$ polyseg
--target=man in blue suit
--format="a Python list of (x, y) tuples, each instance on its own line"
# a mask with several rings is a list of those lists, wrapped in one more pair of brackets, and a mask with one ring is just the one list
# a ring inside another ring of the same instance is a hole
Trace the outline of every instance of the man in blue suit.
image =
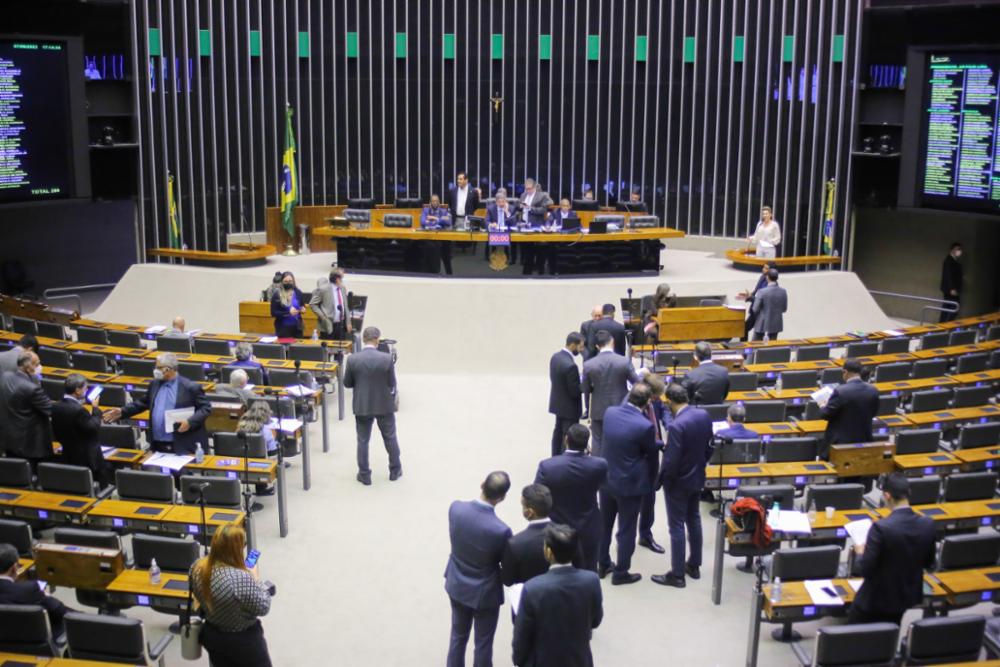
[[(699, 499), (705, 480), (705, 467), (710, 454), (712, 435), (712, 419), (705, 410), (688, 405), (688, 393), (685, 387), (673, 382), (667, 389), (666, 395), (673, 418), (667, 429), (667, 437), (657, 486), (663, 487), (667, 509), (671, 548), (671, 570), (663, 575), (653, 575), (652, 580), (657, 584), (682, 588), (686, 585), (685, 574), (699, 580), (702, 555), (702, 531)], [(690, 556), (685, 563), (685, 526), (690, 544)]]
[(570, 563), (577, 551), (577, 532), (570, 527), (552, 523), (546, 528), (544, 548), (545, 557), (551, 565), (547, 573), (537, 576), (525, 583), (515, 624), (513, 639), (513, 663), (519, 667), (593, 667), (590, 645), (592, 630), (600, 625), (603, 617), (602, 591), (598, 577), (592, 572), (574, 568)]
[(473, 624), (475, 630), (474, 667), (492, 667), (493, 640), (503, 597), (500, 568), (503, 551), (513, 531), (495, 515), (495, 506), (503, 501), (510, 487), (510, 480), (507, 472), (497, 471), (489, 474), (482, 484), (480, 498), (470, 501), (454, 501), (449, 508), (449, 526), (451, 551), (445, 572), (445, 589), (451, 600), (452, 614), (451, 635), (446, 667), (464, 667), (466, 647)]
[[(633, 584), (641, 579), (641, 574), (628, 572), (636, 545), (637, 523), (643, 496), (654, 488), (648, 468), (648, 459), (657, 449), (654, 425), (646, 418), (645, 411), (653, 395), (648, 384), (638, 383), (630, 390), (626, 405), (609, 407), (604, 416), (604, 455), (608, 464), (608, 481), (601, 493), (601, 509), (603, 520), (602, 548), (599, 575), (604, 576), (613, 569), (612, 585)], [(616, 536), (618, 564), (610, 560), (611, 533), (617, 516), (618, 523)]]
[(743, 440), (751, 440), (760, 438), (759, 434), (745, 427), (744, 424), (746, 417), (746, 408), (740, 403), (734, 403), (729, 406), (727, 410), (727, 428), (722, 429), (715, 434), (719, 439)]
[(607, 481), (608, 463), (602, 458), (590, 455), (588, 444), (590, 434), (587, 428), (580, 424), (573, 424), (567, 430), (564, 453), (540, 461), (534, 483), (548, 486), (553, 502), (549, 517), (553, 522), (568, 525), (577, 531), (580, 554), (580, 567), (596, 572), (601, 541), (602, 528), (601, 515), (597, 500), (599, 488)]

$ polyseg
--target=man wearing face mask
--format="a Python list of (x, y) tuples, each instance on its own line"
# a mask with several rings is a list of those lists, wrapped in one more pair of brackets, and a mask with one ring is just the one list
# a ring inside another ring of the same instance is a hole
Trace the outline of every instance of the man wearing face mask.
[[(151, 446), (154, 451), (167, 452), (184, 455), (193, 455), (199, 442), (205, 452), (208, 448), (208, 438), (204, 424), (211, 411), (211, 406), (200, 384), (178, 375), (178, 359), (172, 352), (157, 355), (153, 381), (149, 386), (145, 397), (122, 408), (112, 408), (104, 413), (104, 422), (111, 422), (123, 417), (128, 418), (146, 410), (150, 410), (152, 441)], [(191, 416), (176, 423), (166, 423), (166, 413), (171, 410), (193, 408), (194, 412)]]
[(549, 412), (556, 417), (551, 443), (551, 455), (556, 456), (562, 453), (565, 438), (570, 426), (579, 422), (582, 414), (580, 373), (575, 360), (576, 356), (580, 354), (584, 343), (581, 335), (574, 331), (567, 334), (565, 347), (553, 354), (550, 360), (550, 383)]
[(16, 371), (4, 373), (0, 379), (0, 446), (8, 456), (28, 459), (34, 472), (37, 464), (52, 457), (52, 433), (50, 419), (53, 404), (40, 385), (41, 367), (38, 356), (33, 351), (25, 350), (18, 357)]

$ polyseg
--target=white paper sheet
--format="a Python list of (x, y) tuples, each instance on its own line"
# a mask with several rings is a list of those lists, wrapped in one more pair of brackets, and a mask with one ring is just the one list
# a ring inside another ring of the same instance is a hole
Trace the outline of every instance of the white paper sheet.
[(286, 386), (284, 390), (291, 395), (299, 397), (312, 395), (313, 391), (311, 388), (303, 385)]
[(807, 514), (799, 511), (782, 509), (775, 518), (773, 511), (768, 513), (768, 524), (774, 530), (789, 534), (799, 534), (808, 535), (812, 533), (812, 529), (809, 522)]
[(886, 329), (881, 332), (891, 336), (901, 336), (905, 335), (905, 331), (890, 329)]
[(194, 407), (187, 408), (178, 408), (164, 411), (164, 423), (163, 428), (166, 433), (174, 433), (174, 424), (184, 421), (190, 418), (194, 415)]
[(162, 452), (158, 452), (153, 454), (143, 462), (142, 466), (154, 466), (175, 471), (179, 471), (186, 465), (194, 460), (194, 456), (184, 455), (180, 455)]
[(833, 392), (833, 385), (826, 385), (809, 395), (818, 405), (821, 408), (825, 407)]
[(713, 421), (712, 424), (713, 435), (718, 433), (721, 430), (725, 429), (729, 426), (727, 421)]
[(149, 334), (153, 334), (162, 332), (166, 330), (166, 325), (154, 325), (146, 328), (144, 333)]
[(288, 418), (280, 419), (272, 418), (269, 425), (283, 432), (289, 433), (293, 433), (303, 426), (303, 422), (299, 420)]
[(813, 603), (818, 606), (842, 606), (845, 602), (837, 595), (832, 580), (806, 580), (804, 585)]
[(863, 579), (858, 578), (856, 579), (848, 579), (848, 583), (855, 593), (859, 590), (863, 583)]
[(873, 524), (872, 519), (861, 519), (845, 524), (845, 529), (855, 544), (865, 544), (870, 529)]
[(277, 341), (277, 336), (263, 336), (259, 339), (261, 343), (272, 343)]
[(523, 591), (524, 583), (517, 583), (507, 588), (509, 602), (512, 610), (516, 616), (516, 614), (519, 608), (521, 596)]

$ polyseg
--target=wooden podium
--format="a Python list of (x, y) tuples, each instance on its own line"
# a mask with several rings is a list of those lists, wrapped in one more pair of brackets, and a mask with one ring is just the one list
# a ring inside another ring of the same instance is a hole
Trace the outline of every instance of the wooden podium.
[(732, 310), (723, 306), (711, 307), (665, 308), (658, 311), (659, 332), (658, 341), (665, 342), (710, 340), (726, 340), (742, 337), (744, 332), (745, 311), (741, 310)]

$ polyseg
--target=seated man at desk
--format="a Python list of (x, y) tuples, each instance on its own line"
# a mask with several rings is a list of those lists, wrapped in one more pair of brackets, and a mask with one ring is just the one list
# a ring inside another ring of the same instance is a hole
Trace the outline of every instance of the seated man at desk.
[(256, 397), (252, 390), (247, 387), (249, 380), (248, 376), (245, 370), (241, 369), (236, 369), (231, 372), (229, 383), (218, 383), (215, 388), (215, 393), (226, 396), (232, 396), (238, 398), (245, 408)]
[(18, 552), (15, 547), (3, 542), (0, 546), (0, 604), (27, 605), (37, 605), (43, 607), (48, 615), (53, 637), (61, 636), (64, 632), (63, 623), (64, 614), (74, 610), (68, 608), (60, 601), (54, 597), (45, 594), (39, 587), (37, 582), (32, 580), (22, 581), (17, 581)]
[[(499, 188), (495, 194), (495, 201), (487, 206), (486, 222), (488, 231), (506, 231), (515, 227), (516, 223), (516, 211), (507, 198), (506, 188)], [(517, 260), (517, 248), (516, 244), (511, 243), (508, 254), (509, 262), (513, 265)], [(487, 244), (485, 249), (487, 261), (489, 260), (491, 247)]]
[(252, 345), (246, 342), (240, 342), (235, 346), (234, 354), (236, 361), (228, 365), (241, 368), (261, 369), (263, 384), (267, 385), (267, 369), (254, 357)]
[(186, 329), (186, 322), (184, 318), (178, 315), (172, 321), (172, 325), (163, 331), (163, 336), (181, 337), (188, 336)]
[(759, 434), (745, 427), (744, 424), (746, 417), (746, 409), (742, 403), (735, 403), (728, 406), (726, 421), (729, 426), (716, 432), (717, 438), (727, 440), (751, 440), (759, 438)]
[(422, 208), (420, 223), (422, 229), (431, 229), (450, 228), (452, 225), (448, 209), (441, 206), (439, 195), (431, 194), (429, 205)]
[(553, 227), (561, 231), (576, 231), (580, 230), (581, 226), (580, 220), (576, 212), (572, 210), (571, 203), (569, 199), (564, 198), (560, 200), (559, 207), (550, 212), (548, 218), (548, 224)]

